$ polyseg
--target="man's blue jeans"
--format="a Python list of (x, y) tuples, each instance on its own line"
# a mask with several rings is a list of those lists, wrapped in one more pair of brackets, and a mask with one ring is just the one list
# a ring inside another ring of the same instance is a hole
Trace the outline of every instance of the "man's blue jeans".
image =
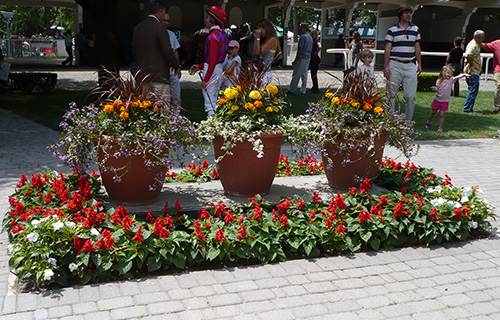
[(465, 102), (463, 110), (465, 112), (472, 112), (473, 110), (474, 104), (479, 91), (479, 79), (480, 79), (479, 75), (473, 74), (470, 77), (466, 78), (466, 82), (468, 85), (468, 91)]

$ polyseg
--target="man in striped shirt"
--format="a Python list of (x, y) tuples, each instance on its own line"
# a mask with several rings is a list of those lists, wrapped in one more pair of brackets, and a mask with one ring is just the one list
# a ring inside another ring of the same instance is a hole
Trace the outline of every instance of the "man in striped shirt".
[(407, 120), (412, 120), (416, 98), (417, 80), (417, 75), (421, 73), (422, 69), (421, 60), (421, 49), (420, 44), (421, 38), (419, 28), (410, 22), (412, 17), (413, 9), (411, 5), (404, 4), (399, 7), (398, 12), (399, 22), (388, 29), (385, 39), (386, 45), (384, 55), (384, 75), (387, 80), (387, 95), (391, 109), (394, 109), (396, 95), (401, 84), (403, 85), (405, 104), (405, 116)]

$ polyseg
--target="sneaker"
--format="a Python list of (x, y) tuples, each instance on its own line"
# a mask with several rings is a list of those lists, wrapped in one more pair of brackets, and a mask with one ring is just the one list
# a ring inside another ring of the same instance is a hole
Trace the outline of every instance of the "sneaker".
[(437, 130), (438, 132), (442, 132), (443, 130), (440, 126)]
[(429, 123), (426, 123), (425, 126), (425, 128), (429, 129), (431, 126)]

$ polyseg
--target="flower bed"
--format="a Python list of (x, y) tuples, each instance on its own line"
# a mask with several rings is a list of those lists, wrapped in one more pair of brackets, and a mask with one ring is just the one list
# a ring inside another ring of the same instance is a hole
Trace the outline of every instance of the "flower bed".
[[(177, 172), (168, 170), (166, 176), (166, 183), (181, 182), (196, 182), (201, 183), (219, 179), (218, 171), (205, 160), (200, 166), (193, 163), (187, 165), (187, 167), (180, 172)], [(281, 153), (280, 156), (276, 176), (281, 177), (312, 175), (324, 174), (323, 163), (314, 158), (308, 157), (298, 161), (293, 160), (291, 161)]]
[(152, 273), (163, 273), (186, 268), (198, 268), (218, 266), (253, 263), (268, 263), (292, 258), (311, 257), (418, 244), (425, 245), (469, 238), (485, 234), (491, 226), (487, 218), (495, 218), (492, 206), (482, 200), (478, 188), (454, 188), (448, 177), (444, 179), (434, 175), (431, 170), (389, 160), (383, 163), (377, 184), (392, 190), (386, 195), (368, 195), (370, 187), (368, 181), (344, 194), (339, 193), (324, 202), (316, 193), (310, 203), (298, 197), (284, 199), (274, 205), (257, 195), (244, 204), (229, 206), (223, 203), (208, 203), (210, 210), (200, 209), (197, 219), (186, 215), (179, 203), (169, 209), (167, 203), (163, 212), (150, 212), (145, 221), (138, 220), (123, 207), (106, 210), (99, 200), (100, 185), (97, 175), (84, 176), (76, 172), (66, 176), (52, 172), (36, 175), (28, 179), (23, 175), (14, 193), (9, 199), (11, 206), (3, 221), (4, 231), (9, 232), (10, 269), (17, 275), (21, 287), (27, 289), (97, 282), (141, 276)]

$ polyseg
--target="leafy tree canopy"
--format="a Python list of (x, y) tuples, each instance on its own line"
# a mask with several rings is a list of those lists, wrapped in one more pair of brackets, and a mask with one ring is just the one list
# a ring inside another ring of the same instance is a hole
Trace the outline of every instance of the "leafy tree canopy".
[[(71, 30), (73, 25), (73, 9), (67, 8), (32, 6), (12, 6), (0, 5), (0, 11), (15, 12), (16, 13), (10, 25), (11, 34), (23, 35), (27, 37), (42, 34), (43, 36), (50, 35), (54, 35), (55, 30), (50, 28), (53, 26), (62, 26), (66, 30)], [(7, 29), (4, 17), (0, 14), (0, 32), (6, 35)], [(62, 21), (60, 20), (62, 15)]]

